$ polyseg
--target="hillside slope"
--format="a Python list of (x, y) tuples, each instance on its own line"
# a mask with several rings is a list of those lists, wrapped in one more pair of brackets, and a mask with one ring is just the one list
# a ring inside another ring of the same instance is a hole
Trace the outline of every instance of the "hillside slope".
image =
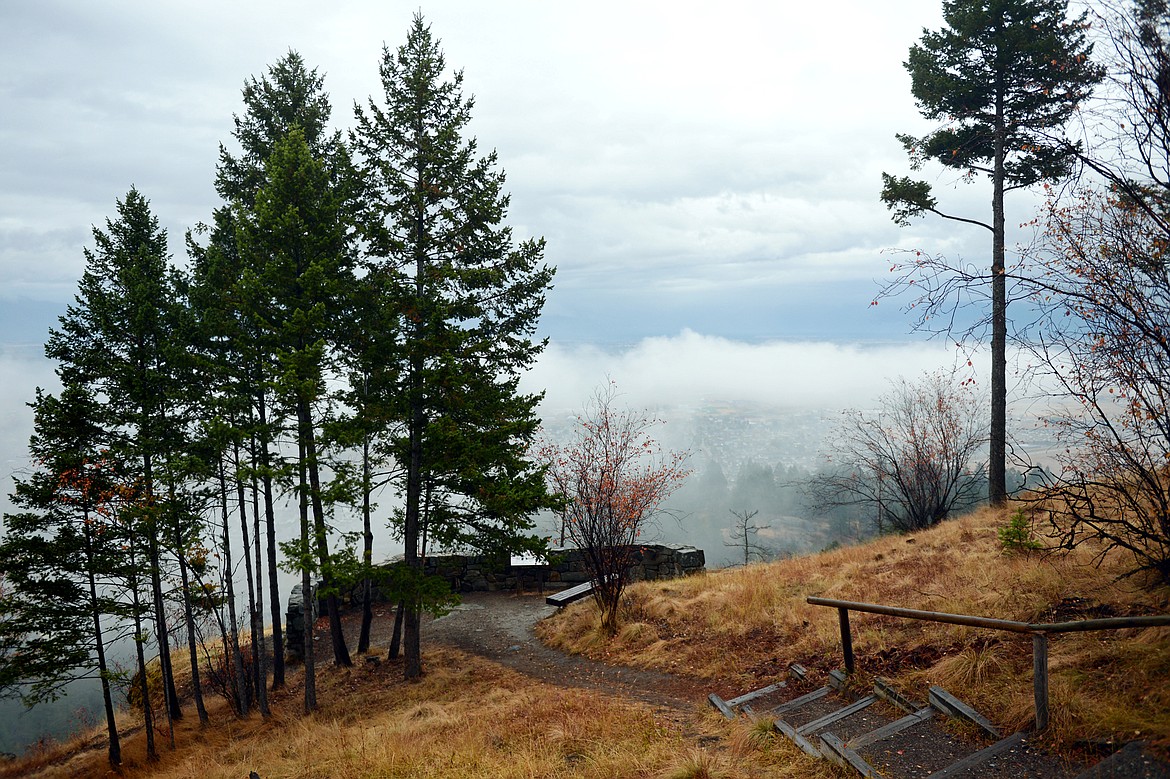
[[(397, 664), (361, 659), (353, 669), (322, 668), (318, 685), (323, 709), (309, 718), (300, 713), (299, 675), (293, 672), (288, 690), (274, 697), (274, 718), (237, 720), (220, 701), (205, 732), (189, 716), (176, 732), (177, 749), (153, 764), (144, 762), (141, 729), (126, 736), (124, 777), (259, 777), (463, 776), (770, 777), (825, 779), (839, 774), (745, 720), (726, 722), (697, 693), (692, 707), (664, 707), (610, 682), (592, 689), (518, 663), (525, 652), (508, 652), (507, 667), (467, 652), (431, 644), (425, 652), (426, 676), (420, 684), (403, 684)], [(634, 585), (627, 593), (620, 636), (603, 641), (591, 603), (578, 604), (536, 626), (545, 641), (609, 664), (621, 664), (675, 674), (691, 688), (731, 696), (776, 680), (792, 661), (824, 670), (841, 663), (836, 612), (804, 603), (808, 594), (1029, 621), (1167, 612), (1169, 592), (1116, 579), (1124, 561), (1107, 556), (1094, 566), (1093, 549), (1058, 555), (1005, 554), (996, 534), (1006, 515), (985, 511), (912, 536), (886, 537), (862, 546), (678, 580)], [(1170, 628), (1058, 636), (1051, 645), (1053, 727), (1047, 745), (1063, 752), (1083, 749), (1088, 741), (1145, 739), (1166, 746), (1170, 738)], [(1030, 641), (1018, 636), (855, 614), (853, 621), (860, 685), (879, 673), (912, 692), (936, 682), (974, 705), (1009, 731), (1028, 725), (1032, 715)], [(0, 770), (0, 776), (105, 776), (109, 773), (100, 739), (43, 752)]]
[[(601, 640), (593, 610), (579, 606), (539, 625), (538, 634), (557, 647), (615, 661), (710, 679), (712, 691), (731, 696), (778, 678), (791, 661), (828, 670), (842, 664), (837, 611), (804, 603), (808, 595), (1030, 622), (1050, 622), (1113, 616), (1166, 614), (1170, 605), (1170, 591), (1120, 577), (1127, 560), (1089, 547), (1061, 553), (1006, 553), (996, 532), (1008, 521), (1006, 512), (984, 510), (916, 534), (884, 537), (867, 544), (768, 564), (713, 572), (694, 579), (634, 585), (627, 593), (623, 629), (612, 643)], [(1052, 739), (1065, 747), (1084, 741), (1147, 739), (1170, 741), (1170, 628), (1055, 635), (1050, 644)], [(851, 618), (860, 677), (884, 675), (909, 688), (923, 691), (938, 683), (991, 717), (1010, 732), (1027, 726), (1032, 718), (1031, 641), (1029, 636), (856, 613)]]

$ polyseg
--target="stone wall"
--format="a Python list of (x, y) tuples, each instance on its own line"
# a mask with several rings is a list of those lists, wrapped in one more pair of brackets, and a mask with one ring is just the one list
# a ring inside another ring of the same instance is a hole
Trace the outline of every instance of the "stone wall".
[[(550, 553), (551, 565), (511, 565), (506, 557), (498, 558), (483, 556), (449, 555), (428, 557), (423, 568), (426, 574), (439, 576), (447, 580), (455, 592), (559, 589), (586, 581), (590, 578), (582, 552), (575, 548), (551, 548)], [(704, 551), (690, 546), (669, 545), (644, 545), (635, 550), (635, 562), (630, 571), (631, 581), (675, 578), (702, 571), (705, 567)], [(360, 603), (360, 587), (343, 594), (343, 600), (350, 603)], [(380, 592), (375, 599), (386, 600)], [(393, 560), (389, 565), (400, 564)]]
[[(643, 545), (633, 551), (634, 563), (629, 571), (631, 581), (666, 579), (675, 578), (699, 572), (705, 569), (705, 555), (703, 550), (688, 546), (668, 545)], [(575, 548), (550, 549), (555, 562), (548, 568), (547, 581), (554, 585), (569, 586), (591, 579), (582, 551)]]
[[(537, 589), (543, 587), (554, 589), (569, 586), (586, 581), (590, 578), (583, 553), (577, 548), (551, 548), (549, 565), (511, 565), (504, 559), (494, 560), (490, 557), (453, 555), (427, 558), (424, 571), (428, 574), (444, 577), (456, 592), (463, 592)], [(705, 570), (705, 556), (702, 550), (687, 546), (644, 545), (634, 551), (634, 563), (630, 570), (630, 577), (632, 581), (675, 578)]]
[[(511, 565), (506, 557), (496, 559), (485, 556), (446, 555), (428, 557), (423, 568), (427, 574), (440, 576), (447, 580), (455, 592), (527, 590), (556, 590), (586, 581), (590, 578), (582, 551), (575, 548), (552, 548), (550, 552), (551, 563), (546, 565)], [(634, 551), (635, 562), (630, 571), (631, 581), (666, 579), (675, 578), (703, 571), (705, 567), (705, 554), (702, 550), (689, 546), (667, 545), (642, 545)], [(303, 613), (301, 584), (296, 584), (291, 592), (287, 610), (285, 638), (289, 656), (299, 658), (303, 649)], [(354, 605), (361, 604), (361, 584), (342, 594), (341, 601)], [(374, 588), (375, 601), (387, 602), (390, 598)], [(315, 603), (318, 615), (326, 612), (325, 603)], [(388, 565), (402, 564), (392, 560)]]
[[(297, 583), (291, 590), (286, 611), (286, 617), (284, 639), (287, 657), (292, 660), (298, 660), (303, 657), (304, 641), (304, 624), (303, 587), (301, 583)], [(319, 598), (313, 597), (314, 610), (313, 619), (317, 618), (320, 613), (324, 613), (325, 608), (323, 603), (318, 604)]]

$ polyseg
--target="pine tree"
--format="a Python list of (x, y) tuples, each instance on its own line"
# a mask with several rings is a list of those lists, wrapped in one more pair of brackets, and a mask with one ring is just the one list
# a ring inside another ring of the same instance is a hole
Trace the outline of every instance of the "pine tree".
[(71, 383), (56, 397), (38, 392), (34, 407), (34, 432), (28, 449), (37, 466), (32, 473), (17, 480), (13, 502), (22, 511), (5, 516), (5, 535), (0, 545), (0, 574), (10, 587), (0, 628), (11, 648), (0, 667), (0, 688), (21, 695), (27, 705), (56, 697), (64, 685), (78, 678), (96, 675), (101, 684), (108, 739), (108, 761), (115, 771), (121, 766), (121, 752), (106, 653), (113, 620), (125, 619), (127, 612), (117, 598), (115, 588), (124, 585), (126, 572), (119, 526), (109, 516), (116, 478), (100, 421), (101, 407), (87, 391)]
[(357, 127), (350, 139), (361, 160), (359, 170), (369, 189), (360, 228), (369, 250), (369, 273), (384, 274), (390, 294), (385, 302), (399, 323), (395, 386), (385, 398), (402, 430), (396, 437), (396, 456), (404, 472), (405, 498), (401, 530), (410, 579), (405, 596), (405, 676), (413, 679), (421, 673), (419, 617), (427, 587), (420, 572), (427, 545), (511, 549), (532, 546), (530, 514), (552, 503), (540, 471), (524, 458), (539, 422), (534, 412), (540, 397), (518, 392), (518, 375), (536, 359), (544, 344), (531, 340), (554, 270), (542, 264), (543, 240), (513, 242), (511, 229), (503, 224), (509, 203), (494, 153), (478, 159), (476, 141), (464, 136), (474, 102), (462, 95), (462, 72), (447, 77), (444, 57), (420, 15), (415, 17), (405, 45), (393, 51), (385, 47), (381, 64), (383, 104), (372, 99), (356, 111)]
[[(328, 543), (325, 513), (329, 499), (322, 486), (318, 407), (326, 398), (325, 382), (331, 345), (344, 319), (340, 304), (352, 282), (352, 259), (343, 205), (345, 201), (324, 161), (314, 158), (301, 130), (296, 128), (278, 142), (266, 165), (267, 178), (252, 209), (236, 209), (237, 243), (248, 268), (242, 282), (247, 301), (246, 308), (262, 338), (275, 345), (279, 361), (277, 398), (293, 410), (299, 452), (297, 490), (302, 499), (302, 534), (299, 567), (308, 571), (310, 552), (314, 553), (326, 590), (335, 661), (346, 666), (351, 664), (342, 633)], [(305, 512), (311, 507), (314, 525), (310, 533)], [(311, 603), (311, 594), (306, 591), (304, 603)], [(306, 708), (314, 707), (307, 697)]]
[(992, 234), (990, 276), (973, 280), (991, 285), (991, 423), (989, 477), (990, 503), (998, 505), (1006, 499), (1006, 371), (1007, 295), (1004, 193), (1066, 176), (1074, 159), (1071, 145), (1056, 135), (1103, 76), (1101, 70), (1089, 61), (1092, 47), (1086, 38), (1085, 14), (1069, 20), (1067, 0), (944, 0), (944, 29), (924, 32), (921, 42), (911, 47), (905, 66), (911, 76), (913, 94), (924, 117), (945, 123), (943, 127), (923, 137), (898, 136), (910, 155), (913, 170), (929, 159), (972, 176), (985, 174), (992, 182), (992, 212), (990, 222), (951, 215), (940, 209), (928, 183), (883, 173), (882, 198), (900, 226), (925, 213), (983, 227)]
[(307, 67), (301, 55), (292, 50), (267, 69), (266, 76), (247, 78), (242, 91), (246, 112), (233, 117), (233, 136), (241, 148), (234, 154), (221, 144), (214, 187), (226, 203), (215, 211), (207, 247), (202, 247), (189, 240), (204, 316), (218, 322), (216, 330), (229, 348), (220, 355), (220, 365), (231, 374), (238, 390), (251, 397), (248, 433), (255, 443), (252, 469), (262, 489), (267, 542), (268, 588), (273, 649), (273, 689), (284, 685), (284, 656), (283, 617), (277, 576), (277, 544), (274, 503), (274, 480), (292, 478), (293, 470), (282, 466), (275, 444), (283, 422), (272, 408), (272, 387), (279, 369), (273, 344), (256, 329), (250, 313), (243, 310), (242, 278), (248, 269), (236, 246), (236, 208), (251, 209), (266, 178), (266, 165), (278, 142), (295, 127), (300, 128), (313, 157), (330, 160), (334, 170), (342, 167), (334, 162), (344, 155), (339, 134), (326, 131), (331, 107), (323, 86), (323, 77)]
[(158, 645), (167, 717), (176, 719), (182, 716), (174, 683), (162, 580), (165, 513), (157, 500), (159, 472), (168, 458), (184, 448), (186, 431), (179, 416), (174, 395), (186, 358), (186, 346), (178, 334), (184, 302), (167, 250), (167, 239), (147, 200), (134, 187), (116, 204), (117, 220), (106, 219), (106, 230), (93, 228), (94, 250), (85, 249), (86, 264), (76, 301), (60, 319), (60, 328), (52, 331), (45, 348), (47, 356), (56, 360), (63, 384), (78, 384), (102, 398), (112, 449), (126, 463), (135, 462), (144, 506), (141, 547), (147, 558), (155, 634)]

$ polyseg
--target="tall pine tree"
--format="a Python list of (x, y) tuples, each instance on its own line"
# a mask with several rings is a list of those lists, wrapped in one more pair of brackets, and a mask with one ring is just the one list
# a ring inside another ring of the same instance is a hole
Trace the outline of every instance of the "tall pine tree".
[(1007, 192), (1066, 176), (1074, 159), (1070, 145), (1056, 135), (1103, 76), (1101, 70), (1088, 60), (1092, 47), (1086, 38), (1085, 14), (1069, 20), (1067, 0), (944, 0), (944, 29), (925, 32), (905, 63), (919, 109), (925, 118), (946, 123), (925, 137), (897, 136), (909, 152), (913, 170), (930, 160), (972, 176), (986, 175), (992, 182), (991, 217), (989, 221), (957, 216), (940, 209), (929, 183), (884, 173), (881, 197), (900, 226), (925, 213), (982, 227), (992, 234), (990, 276), (971, 280), (991, 286), (991, 419), (988, 499), (996, 506), (1006, 500), (1006, 368), (1007, 300), (1004, 197)]
[(184, 306), (182, 286), (169, 262), (167, 239), (146, 199), (133, 187), (116, 205), (117, 219), (106, 219), (106, 229), (93, 228), (94, 248), (85, 250), (86, 264), (75, 305), (70, 305), (46, 343), (46, 356), (56, 360), (63, 384), (78, 384), (102, 399), (112, 448), (124, 463), (134, 462), (144, 506), (143, 521), (136, 526), (144, 534), (140, 546), (149, 564), (144, 576), (150, 583), (152, 609), (168, 718), (182, 717), (174, 683), (163, 585), (164, 545), (166, 541), (165, 513), (158, 502), (160, 468), (186, 445), (186, 431), (179, 415), (176, 388), (181, 387), (187, 349), (179, 334)]
[(83, 387), (68, 383), (58, 397), (39, 393), (34, 404), (34, 432), (28, 447), (36, 470), (17, 479), (13, 502), (21, 511), (4, 516), (5, 534), (0, 546), (0, 573), (11, 588), (0, 630), (12, 643), (10, 653), (0, 665), (0, 687), (19, 693), (28, 705), (57, 696), (63, 685), (80, 677), (96, 675), (100, 679), (108, 740), (108, 761), (118, 771), (122, 760), (106, 648), (117, 622), (128, 615), (116, 592), (126, 584), (126, 561), (120, 551), (125, 542), (120, 527), (111, 517), (111, 497), (118, 488), (116, 465), (108, 452), (100, 405)]
[[(344, 321), (343, 300), (353, 281), (351, 248), (344, 208), (344, 197), (325, 161), (314, 158), (301, 128), (294, 128), (277, 144), (266, 165), (266, 180), (252, 209), (237, 208), (237, 244), (247, 266), (242, 282), (253, 323), (264, 340), (275, 345), (279, 361), (277, 397), (293, 411), (299, 453), (297, 490), (301, 497), (302, 531), (299, 565), (306, 574), (310, 568), (309, 558), (313, 555), (326, 589), (335, 661), (347, 666), (350, 662), (341, 628), (337, 595), (328, 544), (326, 514), (330, 502), (322, 483), (319, 406), (327, 399), (326, 384), (331, 348)], [(314, 708), (306, 686), (306, 709)], [(309, 530), (307, 513), (311, 509), (313, 523)], [(306, 591), (304, 603), (312, 603), (311, 594)]]
[(233, 117), (233, 136), (240, 148), (234, 153), (221, 144), (214, 186), (225, 203), (215, 211), (207, 247), (190, 242), (201, 311), (229, 347), (220, 353), (220, 365), (230, 376), (225, 378), (251, 397), (248, 426), (240, 426), (255, 441), (253, 470), (262, 489), (266, 545), (267, 580), (273, 648), (273, 688), (284, 686), (284, 636), (281, 622), (283, 615), (278, 587), (274, 481), (292, 479), (295, 469), (283, 466), (276, 444), (286, 421), (273, 406), (272, 388), (280, 372), (275, 344), (256, 328), (253, 313), (245, 310), (246, 294), (241, 285), (246, 272), (259, 272), (249, 265), (256, 257), (242, 258), (236, 244), (238, 213), (250, 210), (266, 180), (266, 166), (278, 142), (295, 127), (300, 129), (313, 157), (329, 161), (331, 169), (341, 169), (338, 159), (345, 155), (339, 134), (326, 129), (332, 108), (323, 87), (323, 77), (307, 66), (300, 54), (291, 50), (268, 68), (265, 75), (246, 79), (242, 93), (246, 111)]
[(404, 472), (405, 500), (400, 527), (410, 579), (405, 604), (405, 676), (411, 679), (421, 674), (419, 634), (425, 584), (421, 571), (427, 545), (507, 550), (533, 546), (531, 514), (551, 503), (541, 471), (524, 458), (539, 422), (534, 412), (540, 397), (519, 393), (518, 378), (544, 347), (532, 338), (554, 271), (542, 263), (543, 240), (513, 241), (511, 229), (504, 224), (508, 203), (494, 153), (478, 158), (475, 139), (465, 136), (474, 101), (462, 95), (462, 72), (448, 75), (442, 51), (421, 16), (415, 16), (406, 43), (396, 50), (384, 49), (381, 65), (382, 98), (356, 110), (357, 126), (351, 138), (368, 191), (361, 227), (369, 251), (369, 273), (384, 275), (388, 292), (384, 303), (400, 321), (394, 386), (385, 390), (400, 426), (394, 450)]

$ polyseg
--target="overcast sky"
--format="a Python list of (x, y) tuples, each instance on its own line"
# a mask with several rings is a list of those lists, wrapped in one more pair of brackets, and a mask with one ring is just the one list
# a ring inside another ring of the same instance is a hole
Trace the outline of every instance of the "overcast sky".
[[(980, 229), (929, 219), (899, 230), (878, 199), (881, 171), (907, 172), (906, 160), (893, 133), (930, 129), (916, 112), (902, 60), (924, 27), (939, 27), (941, 0), (911, 0), (895, 4), (834, 0), (814, 4), (765, 2), (562, 3), (493, 1), (423, 3), (421, 10), (476, 101), (472, 129), (483, 149), (497, 148), (512, 197), (511, 222), (518, 236), (543, 235), (558, 272), (543, 331), (563, 343), (627, 343), (684, 330), (741, 340), (907, 341), (910, 320), (893, 305), (868, 306), (890, 264), (882, 250), (905, 246), (980, 258), (991, 243)], [(293, 48), (324, 75), (338, 129), (351, 126), (353, 103), (378, 92), (377, 68), (383, 44), (402, 44), (418, 2), (64, 2), (15, 0), (0, 7), (0, 341), (37, 341), (75, 290), (92, 224), (101, 224), (132, 184), (144, 192), (169, 233), (174, 256), (183, 260), (182, 232), (209, 215), (217, 203), (212, 187), (218, 142), (230, 143), (231, 115), (242, 110), (241, 85)], [(938, 173), (942, 202), (957, 211), (982, 215), (990, 198), (988, 186), (953, 184), (953, 174)]]
[[(875, 3), (864, 0), (679, 2), (358, 1), (192, 2), (10, 0), (0, 5), (0, 445), (10, 463), (20, 459), (32, 420), (24, 406), (36, 385), (52, 384), (51, 366), (36, 363), (39, 345), (74, 293), (94, 224), (103, 225), (132, 184), (150, 199), (178, 261), (185, 261), (182, 235), (218, 205), (212, 185), (219, 142), (231, 144), (232, 114), (242, 111), (241, 86), (292, 48), (324, 75), (337, 129), (351, 127), (354, 103), (380, 93), (378, 66), (383, 45), (400, 46), (419, 7), (476, 102), (471, 130), (483, 150), (496, 149), (513, 199), (509, 220), (517, 237), (545, 236), (548, 262), (559, 268), (541, 327), (553, 344), (527, 384), (572, 407), (609, 374), (647, 403), (654, 392), (773, 400), (778, 405), (862, 406), (886, 388), (884, 379), (953, 360), (952, 346), (922, 342), (896, 300), (870, 306), (891, 263), (890, 249), (921, 249), (981, 264), (991, 245), (985, 230), (931, 218), (898, 229), (878, 199), (881, 172), (909, 172), (896, 132), (922, 133), (933, 128), (918, 116), (902, 61), (923, 30), (941, 25), (941, 0)], [(952, 173), (926, 170), (944, 209), (985, 219), (991, 194), (987, 183), (960, 184)], [(1031, 202), (1009, 202), (1009, 225), (1032, 217)]]

